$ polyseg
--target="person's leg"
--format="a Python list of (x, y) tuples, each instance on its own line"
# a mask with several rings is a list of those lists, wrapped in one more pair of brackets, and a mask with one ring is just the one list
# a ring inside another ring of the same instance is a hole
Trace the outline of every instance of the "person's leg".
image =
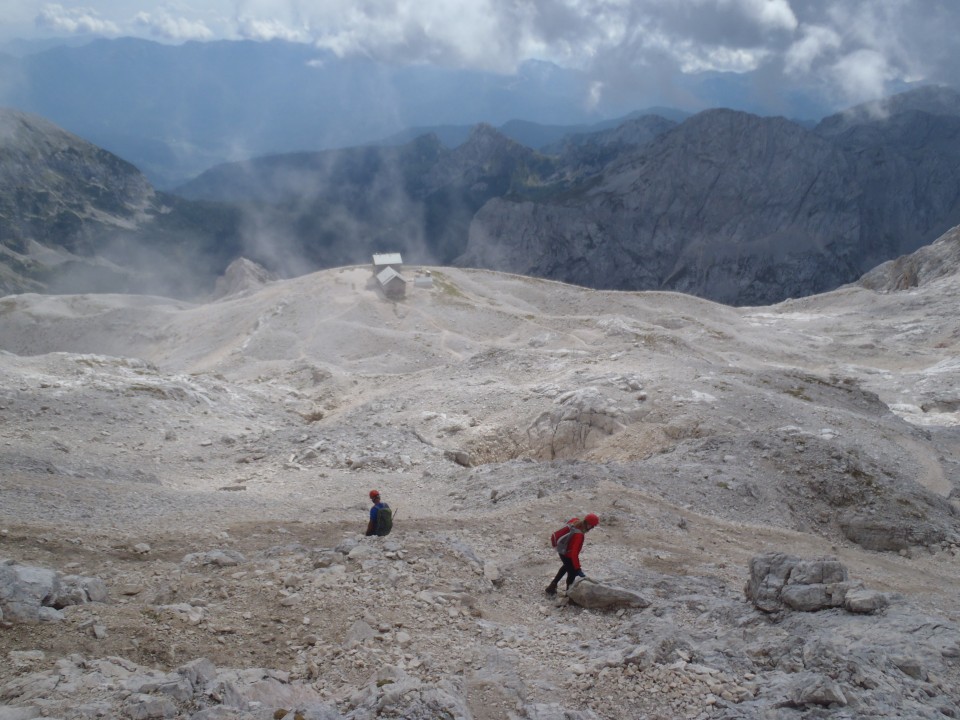
[(558, 584), (563, 577), (568, 571), (567, 564), (568, 560), (562, 556), (560, 558), (563, 563), (552, 582), (546, 587), (546, 592), (551, 595), (555, 594), (558, 586)]
[(569, 589), (576, 577), (578, 572), (574, 567), (572, 560), (566, 557), (562, 557), (564, 565), (562, 571), (567, 575), (566, 584), (566, 588)]

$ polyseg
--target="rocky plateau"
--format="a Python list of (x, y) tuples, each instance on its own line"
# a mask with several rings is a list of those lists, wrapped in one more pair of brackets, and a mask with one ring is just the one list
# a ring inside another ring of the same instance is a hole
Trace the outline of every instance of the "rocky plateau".
[[(409, 266), (403, 273), (432, 278), (394, 301), (381, 295), (368, 267), (355, 265), (277, 281), (245, 264), (229, 275), (214, 301), (191, 303), (151, 295), (7, 295), (0, 304), (0, 720), (116, 718), (367, 720), (375, 717), (552, 720), (960, 717), (960, 344), (957, 231), (916, 255), (879, 268), (860, 284), (774, 305), (731, 307), (677, 293), (601, 291), (493, 271)], [(588, 580), (553, 599), (543, 591), (559, 565), (547, 538), (564, 521), (587, 511), (601, 516), (581, 555)], [(394, 530), (385, 538), (363, 536), (372, 487), (395, 511)]]

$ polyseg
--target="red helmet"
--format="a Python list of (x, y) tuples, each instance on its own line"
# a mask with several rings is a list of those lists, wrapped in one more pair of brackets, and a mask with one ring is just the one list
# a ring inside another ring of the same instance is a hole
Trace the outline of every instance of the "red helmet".
[(372, 490), (369, 492), (369, 496), (371, 499), (380, 496), (380, 494), (378, 490)]
[(591, 528), (596, 527), (600, 522), (599, 518), (596, 514), (592, 513), (588, 513), (584, 518), (584, 522)]

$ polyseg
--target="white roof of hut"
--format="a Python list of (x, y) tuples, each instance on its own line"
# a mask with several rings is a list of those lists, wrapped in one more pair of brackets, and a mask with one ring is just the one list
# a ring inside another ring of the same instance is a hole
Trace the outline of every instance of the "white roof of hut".
[(397, 272), (393, 268), (388, 266), (377, 274), (376, 277), (382, 286), (386, 286), (397, 278), (402, 282), (405, 282), (404, 278)]

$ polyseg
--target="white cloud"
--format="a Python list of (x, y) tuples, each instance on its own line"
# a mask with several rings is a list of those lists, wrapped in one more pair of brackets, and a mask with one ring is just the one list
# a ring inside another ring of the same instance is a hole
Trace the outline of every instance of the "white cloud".
[(922, 80), (955, 82), (958, 59), (953, 35), (960, 16), (960, 4), (898, 0), (822, 0), (811, 3), (817, 12), (809, 14), (801, 24), (798, 35), (783, 53), (784, 70), (789, 78), (817, 86), (838, 104), (855, 104), (883, 97), (898, 83)]
[(113, 22), (101, 18), (96, 11), (88, 8), (66, 8), (59, 4), (49, 4), (42, 7), (35, 19), (36, 25), (41, 28), (69, 34), (95, 34), (112, 35), (119, 34), (120, 30), (119, 26)]
[[(528, 41), (526, 26), (530, 21), (529, 8), (509, 5), (501, 7), (490, 0), (423, 0), (416, 2), (405, 0), (381, 0), (377, 2), (346, 3), (338, 10), (313, 14), (311, 24), (316, 30), (316, 45), (342, 55), (359, 54), (388, 61), (409, 62), (432, 62), (441, 64), (474, 66), (489, 69), (512, 70), (520, 59), (520, 53)], [(513, 22), (505, 22), (504, 11), (513, 16)]]
[(760, 6), (760, 10), (759, 14), (762, 24), (768, 27), (780, 29), (795, 30), (799, 24), (798, 20), (788, 0), (747, 0), (751, 6)]
[(249, 17), (243, 17), (238, 20), (237, 31), (238, 35), (245, 39), (260, 41), (280, 40), (303, 43), (311, 41), (311, 36), (308, 27), (292, 27), (279, 20), (273, 19), (260, 19)]
[(686, 73), (691, 73), (703, 71), (746, 72), (756, 69), (768, 55), (767, 51), (760, 49), (725, 47), (706, 48), (690, 43), (677, 44), (672, 47), (672, 52), (679, 64), (680, 69)]
[(719, 0), (719, 5), (732, 4), (739, 7), (740, 12), (757, 23), (761, 27), (768, 30), (783, 30), (792, 31), (796, 29), (799, 23), (788, 0)]
[(147, 30), (152, 36), (169, 40), (213, 40), (214, 34), (202, 20), (191, 20), (181, 17), (175, 17), (163, 10), (156, 13), (140, 12), (134, 18), (134, 24)]
[(862, 49), (844, 56), (829, 69), (834, 82), (848, 102), (858, 103), (876, 99), (886, 95), (886, 84), (896, 77), (896, 72), (892, 70), (883, 54), (875, 50)]
[(37, 0), (1, 0), (5, 24), (35, 17), (40, 29), (60, 33), (136, 34), (170, 40), (236, 38), (312, 43), (342, 56), (361, 55), (392, 63), (424, 63), (509, 73), (531, 57), (587, 71), (602, 90), (593, 94), (610, 96), (639, 86), (673, 87), (678, 73), (711, 70), (734, 72), (759, 71), (767, 93), (790, 83), (821, 89), (841, 104), (847, 91), (857, 100), (868, 90), (910, 79), (956, 83), (960, 61), (955, 28), (960, 27), (960, 2), (949, 0), (202, 0), (75, 0), (83, 6), (63, 0), (58, 4)]
[(602, 81), (594, 81), (589, 85), (586, 106), (591, 110), (596, 108), (599, 104), (603, 96), (604, 87)]
[(838, 33), (830, 28), (821, 26), (811, 25), (801, 28), (801, 37), (788, 47), (784, 57), (785, 67), (788, 74), (806, 74), (810, 72), (815, 62), (827, 55), (835, 54), (840, 48), (842, 44), (842, 39)]

